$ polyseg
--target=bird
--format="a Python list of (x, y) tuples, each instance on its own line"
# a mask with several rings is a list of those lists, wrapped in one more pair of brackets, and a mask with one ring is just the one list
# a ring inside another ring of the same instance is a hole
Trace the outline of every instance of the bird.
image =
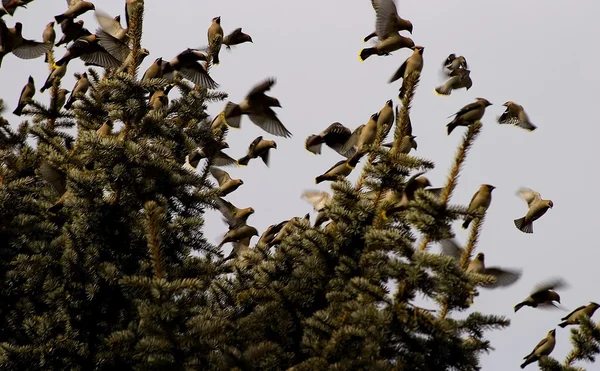
[(231, 242), (239, 242), (247, 238), (251, 238), (253, 236), (258, 236), (258, 231), (253, 227), (246, 225), (242, 225), (242, 226), (229, 230), (224, 236), (220, 243), (219, 242), (218, 248), (221, 248), (225, 244)]
[(356, 166), (360, 158), (352, 157), (353, 158), (341, 160), (334, 165), (324, 173), (320, 175), (315, 178), (315, 183), (318, 184), (324, 181), (335, 181), (345, 177), (349, 175)]
[(377, 131), (382, 131), (382, 138), (386, 138), (390, 131), (395, 119), (394, 113), (393, 100), (389, 99), (384, 105), (382, 109), (378, 112), (377, 125)]
[(168, 94), (170, 87), (165, 88), (157, 89), (152, 95), (149, 100), (149, 105), (151, 109), (155, 111), (168, 107), (169, 101)]
[(465, 87), (467, 91), (473, 86), (472, 80), (470, 76), (470, 71), (466, 69), (458, 69), (453, 71), (450, 78), (443, 84), (435, 88), (434, 91), (437, 95), (442, 96), (449, 96), (453, 90), (457, 90)]
[(109, 34), (117, 39), (127, 44), (128, 40), (128, 29), (121, 26), (120, 20), (120, 16), (112, 17), (106, 13), (96, 10), (95, 12), (95, 16), (101, 29), (105, 32)]
[(412, 46), (413, 54), (407, 58), (394, 74), (389, 81), (389, 84), (401, 78), (403, 79), (399, 94), (400, 100), (405, 95), (407, 86), (406, 85), (406, 80), (408, 76), (415, 72), (420, 74), (423, 68), (423, 58), (424, 46)]
[(373, 144), (376, 139), (378, 130), (377, 124), (379, 117), (379, 112), (371, 115), (367, 123), (360, 126), (356, 129), (354, 131), (342, 149), (344, 153), (356, 147), (356, 151), (352, 158), (358, 161), (367, 151), (367, 147)]
[(11, 16), (15, 16), (14, 15), (15, 12), (18, 7), (27, 8), (27, 4), (31, 3), (34, 0), (2, 0), (2, 6), (5, 12)]
[(231, 165), (236, 164), (236, 160), (224, 153), (222, 149), (230, 148), (228, 144), (224, 142), (212, 142), (202, 147), (198, 147), (192, 151), (186, 157), (186, 163), (190, 168), (195, 170), (198, 164), (201, 159), (206, 158), (212, 160), (212, 164), (216, 166), (227, 166)]
[(597, 309), (600, 308), (600, 304), (594, 302), (590, 302), (590, 304), (581, 306), (577, 308), (570, 313), (564, 317), (560, 319), (564, 321), (557, 325), (563, 328), (569, 325), (576, 325), (580, 323), (579, 320), (585, 316), (591, 318)]
[(376, 36), (381, 42), (395, 33), (405, 30), (412, 34), (413, 30), (413, 24), (408, 20), (401, 18), (398, 14), (396, 6), (393, 0), (371, 0), (372, 5), (376, 13), (376, 30), (364, 38), (363, 41), (366, 42)]
[(314, 210), (318, 212), (321, 211), (331, 202), (332, 198), (330, 194), (326, 191), (310, 190), (305, 190), (300, 197), (313, 205)]
[(410, 177), (406, 182), (401, 192), (394, 189), (390, 189), (382, 200), (389, 205), (385, 207), (384, 206), (381, 212), (382, 219), (387, 220), (388, 216), (407, 209), (409, 205), (409, 202), (415, 200), (415, 193), (420, 189), (424, 189), (431, 186), (429, 179), (422, 175), (426, 172), (418, 172)]
[(44, 84), (40, 90), (41, 94), (42, 93), (47, 89), (51, 87), (56, 81), (62, 79), (66, 73), (68, 62), (65, 63), (59, 66), (55, 66), (52, 71), (49, 75)]
[(97, 135), (100, 136), (108, 136), (112, 134), (113, 122), (110, 120), (108, 120), (103, 123), (103, 124), (96, 132)]
[(52, 43), (39, 42), (23, 38), (22, 31), (23, 26), (21, 22), (16, 22), (14, 28), (8, 28), (4, 22), (0, 22), (0, 39), (1, 43), (0, 56), (0, 66), (5, 55), (11, 53), (21, 59), (33, 59), (43, 55), (52, 49), (53, 45)]
[(220, 23), (222, 17), (218, 16), (212, 19), (211, 24), (209, 28), (207, 33), (210, 51), (212, 58), (212, 63), (217, 66), (220, 63), (219, 58), (219, 54), (223, 41), (223, 30)]
[[(126, 41), (123, 41), (100, 28), (96, 30), (96, 36), (98, 44), (115, 59), (119, 61), (120, 65), (115, 72), (119, 73), (127, 70), (132, 63), (134, 58), (133, 51), (128, 45)], [(139, 59), (137, 64), (141, 63), (145, 57), (149, 55), (149, 51), (145, 48), (141, 48), (138, 55)]]
[(66, 97), (69, 92), (67, 89), (59, 89), (56, 96), (53, 100), (55, 112), (60, 112), (60, 111), (63, 107), (66, 101)]
[(521, 231), (528, 234), (533, 234), (533, 222), (542, 217), (549, 209), (553, 208), (553, 200), (543, 200), (538, 192), (531, 189), (522, 187), (517, 191), (517, 195), (521, 196), (527, 203), (529, 209), (525, 216), (514, 220), (515, 227)]
[(412, 39), (407, 37), (402, 36), (397, 33), (395, 33), (385, 39), (377, 44), (373, 47), (366, 48), (362, 49), (359, 53), (359, 59), (361, 62), (373, 55), (383, 56), (384, 55), (388, 55), (392, 52), (404, 48), (411, 48), (415, 46), (415, 45)]
[(560, 303), (560, 295), (555, 290), (567, 287), (567, 285), (565, 281), (559, 278), (555, 278), (537, 284), (531, 294), (524, 300), (514, 306), (514, 312), (516, 312), (524, 306), (529, 306), (535, 308), (539, 306), (546, 308), (546, 307), (551, 308), (556, 306), (554, 302)]
[(344, 152), (343, 148), (350, 137), (352, 133), (350, 129), (338, 122), (334, 122), (319, 134), (310, 135), (305, 142), (305, 149), (316, 155), (321, 154), (321, 148), (323, 143), (344, 157), (351, 157), (355, 152), (354, 147)]
[(55, 203), (55, 204), (48, 209), (49, 212), (55, 214), (63, 207), (66, 200), (70, 193), (71, 192), (67, 189), (66, 178), (66, 173), (44, 160), (40, 163), (39, 171), (42, 179), (50, 185), (60, 197)]
[(105, 68), (117, 68), (121, 66), (122, 62), (109, 53), (105, 48), (100, 45), (98, 36), (94, 34), (76, 39), (68, 48), (66, 53), (55, 63), (57, 66), (61, 66), (76, 58), (80, 58), (84, 62)]
[[(496, 187), (492, 185), (486, 184), (482, 184), (479, 189), (472, 198), (468, 207), (468, 212), (471, 213), (476, 212), (482, 208), (485, 214), (491, 203), (492, 197), (492, 192)], [(462, 229), (467, 229), (473, 219), (472, 217), (466, 216), (462, 225)]]
[[(292, 229), (294, 228), (294, 224), (301, 221), (302, 219), (298, 217), (293, 217), (283, 225), (281, 229), (271, 241), (266, 245), (270, 247), (280, 244), (284, 238), (291, 234)], [(306, 214), (303, 219), (309, 221), (309, 214)]]
[(508, 101), (503, 104), (506, 108), (502, 115), (497, 118), (498, 124), (505, 124), (514, 125), (522, 128), (526, 130), (531, 131), (535, 130), (537, 127), (533, 124), (531, 122), (523, 107), (517, 103), (510, 101)]
[(246, 224), (247, 220), (250, 215), (254, 214), (255, 210), (251, 207), (240, 209), (236, 207), (231, 203), (227, 201), (220, 197), (217, 197), (215, 203), (218, 209), (224, 217), (224, 221), (229, 225), (231, 229), (237, 228)]
[(242, 28), (237, 28), (224, 37), (222, 44), (226, 46), (227, 49), (231, 49), (231, 46), (238, 45), (247, 42), (253, 43), (251, 36), (242, 32)]
[(70, 109), (73, 103), (78, 99), (86, 94), (88, 90), (90, 85), (88, 77), (86, 72), (83, 72), (80, 77), (77, 81), (67, 102), (64, 107), (66, 109)]
[(250, 160), (260, 157), (267, 167), (269, 164), (269, 153), (272, 148), (277, 150), (277, 143), (271, 140), (264, 140), (262, 136), (259, 136), (252, 141), (248, 148), (247, 155), (241, 158), (237, 161), (238, 165), (247, 166)]
[[(43, 43), (47, 43), (54, 45), (56, 38), (56, 33), (54, 29), (54, 26), (55, 22), (53, 21), (47, 24), (43, 32), (42, 37), (42, 41)], [(44, 62), (48, 64), (48, 53), (46, 53), (46, 56)]]
[(181, 75), (195, 84), (207, 89), (214, 89), (219, 86), (208, 73), (205, 66), (204, 66), (197, 61), (203, 60), (206, 56), (196, 50), (189, 48), (180, 53), (169, 62), (161, 61), (162, 65), (162, 76), (171, 82), (176, 71), (180, 73)]
[(68, 9), (63, 13), (55, 16), (54, 18), (57, 23), (61, 23), (64, 19), (74, 19), (88, 11), (95, 10), (95, 5), (91, 2), (79, 0), (67, 0), (68, 5)]
[(19, 97), (19, 101), (17, 106), (13, 112), (13, 114), (17, 116), (21, 116), (23, 108), (24, 108), (31, 102), (33, 97), (35, 93), (35, 86), (33, 77), (29, 75), (27, 84), (23, 87)]
[(538, 343), (531, 353), (523, 358), (525, 360), (520, 366), (521, 369), (523, 369), (528, 365), (539, 360), (542, 356), (546, 356), (550, 354), (553, 350), (556, 344), (555, 337), (556, 330), (554, 329), (549, 331), (546, 337)]
[(279, 100), (273, 97), (266, 95), (265, 92), (269, 91), (276, 82), (275, 78), (268, 78), (252, 88), (245, 98), (240, 104), (236, 104), (230, 101), (227, 103), (223, 113), (226, 124), (231, 127), (240, 128), (241, 116), (246, 114), (252, 122), (265, 131), (273, 135), (283, 137), (291, 137), (292, 135), (279, 119), (271, 107), (281, 107)]
[[(411, 135), (406, 135), (402, 137), (402, 138), (397, 149), (397, 153), (408, 154), (409, 154), (412, 149), (413, 149), (417, 150), (418, 146), (417, 142), (415, 140), (417, 136)], [(393, 148), (394, 144), (394, 142), (391, 142), (383, 144), (383, 147), (392, 148)]]
[(157, 78), (162, 78), (162, 57), (158, 57), (160, 58), (156, 58), (154, 62), (148, 68), (143, 75), (141, 81), (146, 81), (150, 79)]
[(127, 28), (131, 28), (130, 27), (132, 20), (138, 9), (144, 6), (144, 0), (126, 0), (125, 12), (126, 20), (126, 24)]
[(269, 245), (273, 240), (276, 236), (289, 221), (290, 220), (285, 220), (277, 224), (270, 225), (263, 233), (260, 237), (258, 242), (256, 243), (259, 244)]
[(447, 124), (447, 128), (448, 136), (458, 126), (468, 126), (474, 123), (482, 118), (485, 112), (486, 107), (493, 105), (489, 101), (483, 98), (476, 98), (476, 101), (465, 106), (453, 115), (448, 117), (456, 116), (451, 123)]
[(92, 35), (87, 29), (83, 27), (85, 21), (81, 20), (75, 22), (71, 19), (66, 19), (60, 23), (62, 34), (63, 34), (59, 42), (55, 44), (56, 47), (65, 44), (72, 42), (82, 37)]
[(237, 190), (240, 186), (244, 184), (243, 179), (232, 179), (229, 174), (225, 171), (216, 167), (210, 167), (209, 171), (213, 177), (218, 181), (219, 187), (220, 195), (225, 196)]
[(468, 65), (465, 56), (457, 56), (452, 52), (446, 59), (443, 64), (445, 74), (451, 75), (454, 72), (459, 69), (468, 69)]

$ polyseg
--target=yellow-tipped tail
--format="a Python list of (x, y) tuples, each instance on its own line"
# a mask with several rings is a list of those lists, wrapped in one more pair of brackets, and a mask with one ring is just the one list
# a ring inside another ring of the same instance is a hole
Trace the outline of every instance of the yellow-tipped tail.
[(385, 221), (389, 218), (387, 218), (387, 214), (385, 210), (384, 210), (381, 212), (381, 216), (384, 221)]
[(360, 62), (364, 62), (364, 59), (362, 57), (362, 53), (364, 49), (361, 49), (358, 55), (358, 56)]

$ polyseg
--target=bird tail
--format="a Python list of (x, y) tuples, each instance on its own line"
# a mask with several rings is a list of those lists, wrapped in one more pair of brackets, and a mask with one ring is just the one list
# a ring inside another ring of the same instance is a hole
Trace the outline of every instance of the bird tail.
[(0, 52), (0, 67), (2, 66), (2, 62), (4, 57), (7, 53), (5, 52)]
[(567, 321), (565, 321), (557, 325), (560, 326), (561, 328), (565, 328), (568, 324)]
[(324, 175), (320, 175), (315, 178), (315, 183), (318, 184), (324, 181), (328, 180), (328, 177)]
[(462, 226), (463, 229), (467, 229), (468, 228), (470, 224), (472, 219), (470, 218), (466, 218), (463, 223)]
[(305, 148), (310, 152), (316, 155), (321, 154), (321, 150), (322, 144), (324, 141), (322, 137), (318, 135), (312, 135), (307, 138), (305, 145)]
[(533, 225), (532, 223), (528, 223), (525, 221), (525, 217), (521, 217), (523, 218), (515, 219), (514, 222), (515, 226), (521, 231), (525, 233), (532, 234), (533, 232)]
[(64, 106), (64, 108), (68, 110), (69, 108), (70, 110), (71, 106), (74, 102), (73, 95), (71, 95), (68, 100)]
[(62, 14), (58, 15), (57, 15), (54, 17), (56, 22), (58, 23), (56, 24), (60, 24), (65, 18), (66, 17)]
[(372, 32), (372, 33), (366, 36), (363, 40), (364, 43), (365, 41), (365, 43), (371, 39), (377, 36), (376, 33), (377, 32)]
[(361, 62), (365, 60), (372, 55), (373, 55), (377, 53), (376, 48), (364, 48), (366, 49), (362, 49), (359, 54), (359, 59)]
[(528, 365), (534, 362), (536, 360), (534, 359), (530, 359), (528, 356), (527, 358), (520, 366), (521, 369), (523, 369)]
[(48, 63), (48, 59), (49, 53), (48, 51), (46, 54), (45, 52), (45, 56), (44, 63)]
[(220, 63), (218, 50), (217, 52), (213, 54), (212, 59), (212, 64), (215, 65), (219, 65)]
[(48, 208), (48, 212), (49, 212), (53, 214), (59, 213), (58, 212), (61, 208), (62, 210), (63, 204), (62, 202), (58, 202), (51, 206), (52, 207)]
[(25, 106), (26, 105), (19, 104), (13, 112), (13, 114), (17, 116), (21, 116), (22, 112), (22, 110)]
[(438, 96), (450, 96), (451, 94), (452, 89), (451, 86), (446, 86), (449, 84), (444, 84), (435, 88), (434, 91)]
[(522, 307), (526, 305), (526, 303), (525, 302), (521, 302), (514, 306), (514, 311), (515, 313), (522, 308)]
[(238, 165), (241, 166), (247, 166), (251, 158), (247, 155), (237, 160)]
[(458, 126), (455, 122), (450, 122), (452, 123), (447, 124), (447, 134), (450, 135), (453, 130)]

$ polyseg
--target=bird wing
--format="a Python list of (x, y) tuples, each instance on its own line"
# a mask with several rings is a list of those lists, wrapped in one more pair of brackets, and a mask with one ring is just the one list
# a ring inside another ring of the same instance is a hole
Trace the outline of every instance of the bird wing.
[(566, 317), (561, 318), (562, 321), (566, 320), (571, 316), (577, 312), (586, 308), (586, 305), (581, 305), (583, 306), (580, 306), (565, 316)]
[(233, 216), (239, 209), (231, 203), (224, 199), (220, 197), (217, 197), (215, 203), (218, 209), (228, 221), (232, 220)]
[(407, 64), (408, 59), (406, 59), (394, 74), (388, 82), (389, 83), (391, 83), (401, 78), (403, 78), (404, 75), (406, 70)]
[(303, 192), (302, 197), (304, 199), (313, 205), (315, 211), (321, 211), (327, 204), (331, 199), (331, 197), (329, 193), (325, 191), (308, 190)]
[(228, 44), (230, 43), (231, 39), (241, 35), (242, 33), (242, 28), (237, 28), (232, 31), (226, 36), (224, 37), (223, 42), (223, 43)]
[(100, 48), (100, 50), (90, 53), (80, 55), (80, 59), (87, 63), (99, 66), (105, 68), (117, 68), (121, 66), (122, 62), (117, 59), (105, 50)]
[(372, 4), (376, 12), (376, 22), (375, 27), (377, 36), (381, 40), (385, 39), (397, 31), (396, 23), (397, 11), (396, 6), (393, 0), (372, 0)]
[(567, 284), (566, 283), (563, 279), (559, 278), (554, 278), (539, 283), (535, 286), (533, 292), (532, 290), (532, 295), (539, 292), (549, 290), (555, 290), (559, 289), (566, 288)]
[[(544, 345), (548, 340), (549, 339), (545, 338), (543, 339), (539, 342), (531, 353), (530, 355), (535, 353), (536, 350)], [(529, 357), (528, 355), (526, 358)]]
[(440, 241), (441, 249), (441, 253), (444, 255), (452, 257), (459, 260), (464, 252), (464, 248), (458, 245), (458, 243), (453, 239), (445, 239)]
[(464, 115), (464, 114), (479, 108), (480, 106), (481, 105), (477, 102), (474, 102), (467, 105), (462, 108), (457, 112), (453, 115), (449, 116), (450, 117), (455, 116), (459, 116)]
[(99, 45), (103, 47), (106, 51), (121, 62), (125, 61), (130, 54), (131, 50), (125, 43), (120, 40), (116, 38), (108, 32), (105, 32), (102, 28), (96, 29), (96, 35)]
[(123, 29), (120, 23), (112, 17), (106, 13), (98, 10), (96, 10), (95, 13), (96, 18), (102, 30), (114, 37), (116, 37)]
[(231, 178), (227, 172), (216, 167), (210, 167), (209, 171), (210, 171), (211, 175), (217, 180), (220, 186), (225, 183), (231, 180)]
[(186, 78), (195, 84), (207, 89), (215, 89), (220, 85), (214, 81), (209, 75), (201, 64), (196, 62), (185, 67), (180, 69), (180, 73)]
[(343, 150), (347, 140), (351, 137), (352, 133), (349, 128), (346, 127), (338, 122), (336, 122), (327, 127), (324, 132), (327, 138), (326, 143), (334, 150), (341, 155), (346, 157), (350, 157), (356, 152), (352, 149), (345, 151)]
[(363, 124), (356, 128), (342, 148), (342, 152), (346, 153), (355, 147), (361, 135), (362, 131), (365, 126), (365, 124)]
[(66, 174), (44, 161), (40, 166), (39, 170), (41, 175), (43, 179), (47, 182), (54, 188), (57, 193), (61, 195), (65, 193), (66, 189)]
[(267, 132), (273, 135), (283, 137), (290, 137), (293, 135), (289, 131), (283, 124), (272, 109), (265, 106), (264, 113), (260, 114), (248, 114), (249, 119), (255, 124)]
[(419, 172), (411, 176), (406, 182), (404, 189), (406, 190), (410, 190), (414, 189), (416, 179), (426, 173), (425, 172), (424, 170), (423, 172)]
[(46, 43), (38, 42), (31, 40), (23, 39), (22, 44), (12, 50), (12, 53), (16, 56), (21, 59), (33, 59), (38, 57), (44, 54), (52, 49), (53, 45), (52, 43)]
[(518, 270), (510, 270), (504, 269), (497, 267), (489, 267), (491, 268), (486, 268), (484, 274), (493, 276), (496, 278), (496, 282), (485, 286), (490, 288), (503, 287), (511, 285), (517, 281), (521, 276), (522, 272)]
[(68, 7), (71, 7), (76, 4), (82, 1), (83, 0), (66, 0)]
[(214, 157), (213, 160), (213, 165), (218, 166), (229, 166), (237, 163), (237, 161), (220, 150)]
[(444, 67), (446, 67), (450, 66), (455, 59), (456, 59), (456, 55), (453, 53), (446, 58), (446, 59), (443, 64)]
[(260, 136), (256, 138), (249, 144), (248, 151), (249, 153), (255, 150), (258, 145), (263, 139), (263, 138), (264, 137)]
[(530, 207), (537, 202), (541, 201), (541, 194), (531, 189), (523, 187), (522, 187), (518, 190), (517, 195), (518, 195), (526, 201), (529, 207)]
[(326, 174), (328, 173), (335, 168), (343, 164), (348, 160), (344, 159), (339, 161), (326, 171), (322, 174)]
[(265, 92), (270, 90), (272, 86), (276, 83), (276, 79), (271, 77), (270, 77), (253, 87), (247, 95), (246, 99), (251, 100), (255, 99), (257, 95), (258, 96), (264, 94)]

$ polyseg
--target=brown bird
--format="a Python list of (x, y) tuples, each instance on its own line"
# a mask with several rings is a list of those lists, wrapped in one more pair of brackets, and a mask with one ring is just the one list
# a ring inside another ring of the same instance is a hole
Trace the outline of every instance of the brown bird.
[(239, 242), (247, 238), (251, 238), (253, 236), (258, 236), (258, 231), (253, 227), (247, 225), (243, 225), (234, 229), (230, 229), (224, 236), (222, 240), (218, 246), (219, 249), (225, 244), (229, 242)]
[[(401, 140), (396, 153), (409, 154), (412, 149), (413, 149), (417, 150), (418, 146), (417, 142), (415, 141), (416, 137), (417, 136), (411, 135), (405, 135)], [(383, 147), (392, 148), (393, 148), (394, 142), (391, 142), (383, 144)]]
[(211, 174), (217, 181), (219, 185), (220, 195), (224, 197), (225, 196), (237, 190), (240, 186), (244, 184), (243, 180), (239, 179), (232, 179), (227, 172), (216, 167), (210, 167), (209, 170)]
[(50, 105), (54, 106), (55, 112), (60, 112), (60, 111), (63, 107), (66, 101), (66, 97), (69, 92), (68, 90), (64, 89), (59, 89), (56, 96), (54, 98), (53, 96), (53, 101)]
[(407, 209), (409, 205), (409, 202), (415, 200), (415, 193), (420, 189), (424, 189), (431, 186), (429, 179), (422, 175), (426, 172), (418, 172), (409, 178), (406, 182), (401, 192), (393, 189), (389, 190), (383, 200), (388, 206), (383, 208), (381, 213), (382, 219), (387, 220), (388, 216), (402, 211)]
[(591, 318), (597, 309), (600, 308), (600, 304), (594, 302), (590, 302), (590, 304), (581, 306), (577, 308), (567, 315), (560, 320), (564, 321), (557, 325), (563, 328), (569, 325), (575, 325), (579, 324), (580, 319), (586, 316), (591, 319)]
[[(133, 51), (126, 42), (121, 40), (100, 28), (101, 29), (96, 30), (96, 36), (98, 44), (113, 57), (120, 62), (120, 66), (116, 71), (116, 74), (127, 70), (132, 63), (134, 58)], [(149, 51), (145, 48), (141, 48), (138, 57), (138, 65), (142, 62), (145, 57), (149, 55)]]
[[(43, 32), (42, 37), (42, 42), (44, 43), (48, 43), (52, 44), (53, 47), (55, 42), (56, 37), (56, 33), (54, 29), (54, 26), (55, 22), (51, 22), (46, 25), (46, 26)], [(46, 55), (44, 62), (48, 64), (48, 56), (49, 52), (47, 52)]]
[(372, 5), (376, 13), (376, 30), (364, 38), (363, 41), (366, 42), (376, 36), (381, 42), (395, 33), (405, 30), (412, 34), (413, 26), (411, 22), (401, 18), (398, 14), (396, 6), (393, 0), (371, 0)]
[(329, 169), (324, 173), (320, 175), (315, 178), (315, 183), (318, 184), (324, 181), (336, 181), (349, 175), (356, 166), (360, 158), (353, 157), (350, 159), (345, 159), (338, 162)]
[(377, 136), (377, 123), (379, 119), (379, 113), (372, 114), (367, 123), (360, 126), (356, 129), (354, 131), (342, 149), (344, 153), (356, 147), (356, 151), (352, 158), (357, 161), (368, 151), (368, 147), (373, 144)]
[(76, 83), (68, 100), (64, 107), (66, 109), (70, 109), (73, 103), (86, 94), (88, 90), (90, 85), (88, 77), (86, 71), (80, 75), (80, 77)]
[(444, 68), (444, 72), (448, 75), (452, 75), (452, 73), (459, 69), (468, 69), (466, 58), (463, 56), (456, 57), (456, 54), (453, 53), (448, 56), (444, 62), (443, 66)]
[(382, 109), (378, 112), (377, 125), (377, 131), (383, 130), (383, 138), (387, 137), (392, 127), (395, 120), (393, 102), (390, 98), (384, 105)]
[(223, 38), (222, 44), (226, 46), (227, 49), (231, 49), (231, 46), (238, 45), (247, 42), (253, 43), (251, 36), (242, 32), (242, 28), (237, 28)]
[(565, 281), (561, 279), (553, 279), (537, 284), (530, 296), (529, 296), (523, 301), (514, 306), (514, 311), (516, 312), (524, 306), (529, 306), (535, 308), (539, 306), (543, 308), (553, 308), (557, 307), (554, 302), (560, 303), (560, 295), (554, 290), (564, 288), (567, 286)]
[(455, 117), (452, 122), (447, 125), (448, 135), (458, 126), (468, 126), (474, 123), (482, 118), (485, 112), (486, 107), (493, 105), (489, 101), (483, 98), (476, 98), (476, 101), (467, 105), (462, 108), (456, 113), (448, 117), (456, 116)]
[(57, 47), (64, 44), (67, 44), (80, 38), (91, 35), (91, 33), (87, 29), (83, 27), (85, 21), (81, 20), (75, 22), (71, 19), (66, 19), (60, 23), (61, 29), (63, 35), (59, 41), (55, 46)]
[(321, 154), (321, 148), (323, 143), (344, 157), (351, 157), (355, 152), (354, 147), (345, 152), (342, 149), (352, 134), (350, 130), (339, 122), (335, 122), (322, 131), (321, 133), (309, 136), (306, 140), (305, 147), (308, 151), (316, 155)]
[(221, 18), (220, 16), (212, 18), (211, 25), (208, 29), (208, 33), (207, 33), (210, 51), (212, 58), (212, 63), (217, 66), (220, 63), (219, 58), (219, 54), (223, 41), (223, 30), (220, 24)]
[(237, 228), (246, 224), (247, 220), (250, 215), (254, 214), (254, 209), (250, 207), (242, 209), (239, 209), (229, 202), (218, 196), (215, 203), (218, 209), (222, 214), (224, 218), (223, 220), (229, 225), (231, 229)]
[(22, 33), (23, 24), (18, 21), (13, 28), (8, 28), (4, 22), (0, 22), (0, 40), (1, 44), (0, 55), (0, 66), (5, 55), (11, 53), (21, 59), (33, 59), (43, 55), (52, 49), (53, 45), (50, 43), (39, 42), (23, 38)]
[(108, 136), (112, 134), (113, 122), (110, 120), (106, 121), (105, 121), (101, 127), (96, 131), (96, 134), (100, 136)]
[(399, 95), (400, 99), (404, 96), (407, 88), (406, 83), (406, 78), (415, 72), (420, 74), (423, 68), (423, 57), (424, 47), (420, 46), (412, 46), (413, 53), (410, 57), (406, 59), (392, 77), (389, 82), (390, 83), (402, 78), (403, 80)]
[(289, 221), (288, 219), (277, 224), (272, 225), (267, 228), (260, 237), (260, 238), (257, 244), (262, 244), (269, 245), (273, 240), (276, 236)]
[[(195, 170), (197, 167), (200, 160), (204, 158), (209, 158), (213, 161), (212, 164), (216, 166), (228, 166), (233, 165), (237, 163), (235, 159), (231, 157), (226, 154), (221, 150), (213, 151), (213, 149), (209, 147), (198, 147), (186, 156), (186, 160), (184, 166), (190, 169)], [(225, 146), (221, 148), (229, 148), (228, 144), (224, 143)]]
[(68, 62), (59, 66), (55, 66), (52, 71), (49, 75), (46, 81), (40, 90), (41, 94), (42, 93), (53, 85), (55, 81), (62, 79), (66, 73)]
[(126, 18), (126, 25), (129, 29), (132, 18), (139, 8), (142, 8), (144, 5), (144, 0), (126, 0), (125, 14)]
[(470, 77), (470, 71), (465, 69), (458, 69), (453, 71), (451, 75), (452, 77), (443, 84), (435, 88), (434, 91), (436, 95), (443, 96), (449, 96), (453, 90), (457, 90), (465, 87), (467, 91), (473, 86), (472, 80)]
[(2, 5), (6, 13), (10, 15), (10, 16), (14, 16), (15, 11), (18, 7), (27, 8), (27, 4), (31, 3), (34, 0), (2, 0)]
[(63, 57), (56, 62), (56, 66), (61, 66), (76, 58), (80, 58), (84, 62), (105, 68), (117, 68), (121, 66), (122, 62), (113, 56), (105, 49), (100, 45), (98, 35), (89, 35), (78, 39), (69, 47)]
[(219, 86), (209, 75), (205, 67), (197, 61), (199, 61), (206, 57), (204, 54), (189, 48), (179, 54), (169, 62), (162, 61), (162, 71), (163, 77), (170, 81), (173, 81), (175, 71), (179, 72), (181, 75), (195, 84), (207, 89), (214, 89)]
[(64, 19), (74, 19), (81, 15), (90, 10), (95, 10), (95, 7), (93, 3), (87, 1), (77, 0), (67, 0), (68, 8), (65, 12), (54, 17), (57, 23), (61, 23)]
[(411, 48), (415, 46), (415, 45), (412, 39), (402, 36), (397, 33), (395, 33), (384, 40), (380, 42), (373, 47), (367, 48), (362, 49), (359, 54), (359, 59), (361, 62), (365, 60), (372, 55), (376, 55), (380, 56), (385, 55), (390, 55), (391, 52), (404, 48)]
[(155, 60), (145, 72), (142, 78), (142, 81), (146, 81), (150, 79), (157, 78), (162, 78), (162, 57), (160, 57), (156, 59)]
[(96, 18), (102, 30), (107, 33), (114, 37), (120, 41), (127, 43), (128, 41), (128, 29), (122, 27), (120, 23), (120, 16), (112, 17), (106, 13), (96, 10), (95, 13)]
[(241, 121), (241, 116), (246, 114), (252, 122), (268, 133), (276, 136), (287, 137), (291, 137), (292, 135), (279, 119), (271, 107), (281, 107), (279, 100), (273, 97), (266, 95), (265, 92), (269, 91), (276, 82), (274, 78), (269, 78), (254, 87), (240, 104), (236, 104), (230, 101), (226, 105), (224, 112), (224, 117), (227, 125), (232, 127), (239, 128)]
[(160, 109), (167, 108), (169, 103), (168, 92), (170, 90), (170, 86), (166, 88), (157, 89), (152, 95), (149, 100), (149, 105), (152, 109), (152, 110), (156, 111)]
[(16, 108), (12, 113), (18, 116), (21, 116), (23, 108), (24, 108), (31, 102), (33, 97), (35, 93), (35, 86), (33, 76), (28, 76), (28, 82), (23, 88), (21, 92), (18, 104)]
[(543, 356), (547, 356), (553, 351), (556, 342), (555, 338), (555, 334), (556, 330), (554, 329), (549, 331), (547, 337), (539, 342), (531, 353), (524, 357), (525, 361), (520, 366), (521, 369), (523, 369), (528, 365), (539, 360)]
[[(277, 234), (267, 245), (267, 246), (271, 247), (280, 244), (284, 238), (290, 235), (294, 227), (294, 223), (301, 221), (302, 219), (298, 217), (293, 217), (282, 226), (281, 230)], [(304, 216), (304, 220), (310, 221), (310, 216), (311, 215), (307, 214)]]
[(40, 165), (39, 171), (42, 179), (50, 185), (60, 197), (53, 206), (52, 206), (47, 210), (55, 215), (63, 206), (70, 193), (71, 192), (67, 189), (66, 180), (66, 174), (61, 170), (52, 165), (46, 161), (42, 161)]
[(553, 202), (550, 200), (542, 200), (540, 193), (528, 188), (520, 188), (516, 194), (520, 196), (527, 202), (529, 208), (527, 213), (524, 217), (513, 220), (515, 225), (520, 231), (530, 234), (533, 233), (533, 222), (542, 217), (549, 209), (553, 208)]
[(323, 191), (311, 190), (307, 190), (302, 193), (301, 198), (305, 200), (313, 205), (314, 210), (318, 212), (323, 210), (331, 201), (332, 199), (331, 195), (327, 192)]
[[(476, 212), (481, 209), (483, 209), (484, 214), (490, 206), (492, 199), (492, 191), (496, 188), (492, 185), (486, 184), (482, 184), (479, 189), (472, 198), (468, 207), (468, 212)], [(462, 225), (463, 229), (467, 229), (473, 219), (471, 216), (466, 216)]]
[(535, 130), (537, 127), (532, 124), (528, 116), (522, 106), (518, 104), (511, 101), (508, 101), (503, 104), (506, 108), (505, 112), (500, 116), (499, 116), (497, 120), (499, 124), (505, 124), (514, 125), (522, 128), (526, 130), (531, 131)]
[(277, 150), (277, 143), (271, 140), (264, 140), (262, 136), (259, 136), (250, 143), (248, 150), (247, 155), (241, 158), (237, 161), (238, 165), (247, 166), (250, 160), (260, 157), (267, 167), (269, 164), (269, 153), (272, 148)]

